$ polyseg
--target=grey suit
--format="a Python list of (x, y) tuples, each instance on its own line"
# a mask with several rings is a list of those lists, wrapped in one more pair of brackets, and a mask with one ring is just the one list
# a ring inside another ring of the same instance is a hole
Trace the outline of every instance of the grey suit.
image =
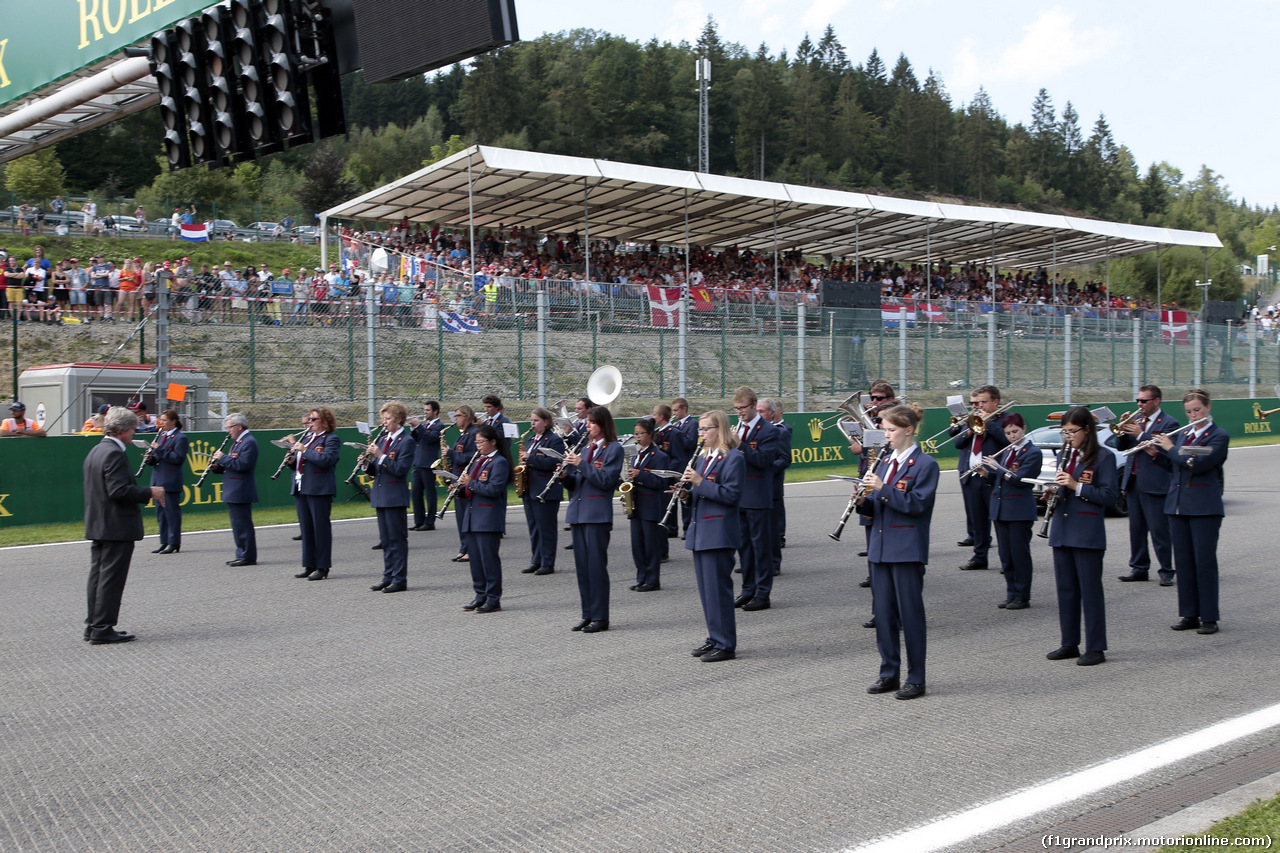
[(90, 569), (87, 587), (87, 624), (94, 635), (109, 633), (118, 620), (119, 607), (128, 573), (135, 542), (144, 538), (141, 505), (151, 501), (152, 493), (149, 487), (137, 486), (123, 448), (113, 437), (106, 437), (88, 453), (83, 466), (85, 505), (85, 538), (91, 540)]

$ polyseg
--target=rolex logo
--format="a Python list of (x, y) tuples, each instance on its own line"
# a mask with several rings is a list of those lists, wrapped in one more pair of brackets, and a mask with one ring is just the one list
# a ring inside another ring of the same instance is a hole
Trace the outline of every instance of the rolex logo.
[(823, 423), (821, 419), (814, 417), (808, 423), (808, 427), (811, 438), (815, 443), (820, 442), (823, 431)]
[(212, 459), (212, 455), (217, 446), (203, 440), (196, 440), (191, 442), (187, 458), (188, 463), (193, 473), (197, 475), (202, 475), (208, 467)]

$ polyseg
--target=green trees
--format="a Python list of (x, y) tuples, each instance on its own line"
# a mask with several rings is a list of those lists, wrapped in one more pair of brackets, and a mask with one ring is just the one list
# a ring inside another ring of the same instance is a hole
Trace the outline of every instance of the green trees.
[(4, 188), (19, 200), (47, 200), (62, 192), (66, 174), (54, 147), (42, 149), (8, 163), (4, 169)]

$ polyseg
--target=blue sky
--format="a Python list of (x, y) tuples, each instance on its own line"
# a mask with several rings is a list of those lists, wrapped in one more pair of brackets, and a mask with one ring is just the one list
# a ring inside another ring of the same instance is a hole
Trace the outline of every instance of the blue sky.
[(1280, 125), (1272, 97), (1280, 39), (1280, 0), (1230, 0), (1220, 6), (1215, 3), (1077, 0), (1071, 3), (1003, 2), (938, 2), (931, 0), (648, 0), (639, 3), (612, 0), (515, 0), (522, 38), (581, 27), (596, 29), (638, 40), (695, 41), (709, 14), (717, 20), (721, 38), (754, 49), (764, 42), (772, 55), (784, 48), (791, 53), (807, 32), (816, 39), (830, 22), (854, 65), (864, 60), (875, 47), (891, 69), (899, 53), (905, 53), (922, 81), (931, 67), (942, 76), (954, 106), (968, 102), (982, 85), (1009, 123), (1029, 121), (1031, 104), (1039, 88), (1046, 87), (1059, 114), (1068, 100), (1074, 104), (1086, 133), (1103, 112), (1116, 138), (1131, 149), (1143, 172), (1152, 161), (1167, 161), (1193, 178), (1204, 164), (1221, 174), (1234, 197), (1265, 205), (1280, 204), (1280, 172), (1275, 163)]

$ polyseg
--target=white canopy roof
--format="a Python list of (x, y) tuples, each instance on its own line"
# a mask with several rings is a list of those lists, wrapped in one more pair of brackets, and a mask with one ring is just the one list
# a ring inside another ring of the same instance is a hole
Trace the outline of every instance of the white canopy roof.
[(473, 214), (476, 227), (524, 225), (543, 233), (581, 232), (586, 226), (593, 237), (677, 245), (685, 242), (717, 249), (734, 247), (766, 251), (799, 249), (805, 253), (914, 262), (935, 261), (996, 263), (1007, 268), (1078, 264), (1143, 253), (1168, 246), (1222, 247), (1216, 234), (1134, 225), (1000, 208), (927, 202), (590, 159), (481, 146), (475, 146), (324, 212), (325, 218), (389, 222), (408, 221), (464, 228)]

